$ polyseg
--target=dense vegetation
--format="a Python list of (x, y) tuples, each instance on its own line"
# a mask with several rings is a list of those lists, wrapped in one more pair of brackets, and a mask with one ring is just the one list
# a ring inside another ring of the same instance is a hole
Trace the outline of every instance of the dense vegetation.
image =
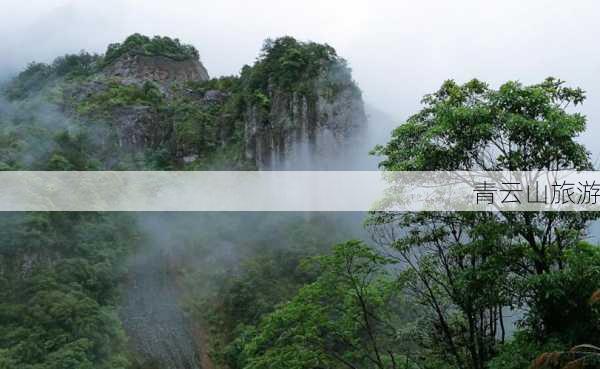
[(16, 101), (11, 104), (5, 104), (3, 113), (0, 117), (0, 169), (5, 170), (96, 170), (106, 168), (106, 163), (110, 163), (120, 157), (125, 161), (125, 153), (120, 153), (114, 140), (101, 141), (98, 137), (111, 137), (114, 133), (106, 127), (91, 127), (72, 119), (66, 118), (59, 108), (48, 100), (44, 101), (37, 98)]
[[(181, 167), (181, 151), (198, 152), (198, 159), (187, 168), (196, 169), (220, 167), (238, 168), (244, 164), (242, 141), (245, 109), (269, 93), (268, 84), (260, 84), (258, 78), (270, 78), (265, 72), (253, 73), (254, 67), (246, 67), (242, 76), (221, 78), (176, 87), (168, 94), (153, 82), (127, 85), (105, 77), (99, 72), (114, 59), (129, 52), (180, 58), (194, 56), (195, 50), (167, 38), (155, 38), (133, 35), (122, 44), (112, 45), (104, 56), (84, 53), (57, 58), (52, 64), (32, 63), (3, 89), (0, 120), (0, 170), (67, 170), (144, 169), (167, 170)], [(137, 227), (130, 216), (111, 214), (5, 214), (1, 217), (0, 274), (0, 368), (129, 368), (135, 365), (117, 313), (119, 298), (118, 286), (125, 271), (127, 256), (137, 249)], [(280, 250), (266, 245), (276, 241), (255, 240), (255, 246), (247, 251), (247, 257), (262, 250), (264, 262), (246, 261), (234, 269), (246, 270), (258, 267), (255, 281), (269, 284), (271, 275), (282, 275), (299, 265), (304, 257), (321, 253), (333, 242), (333, 233), (318, 220), (306, 227), (301, 217), (288, 224), (287, 232), (298, 235)], [(284, 88), (283, 75), (287, 78), (286, 91), (292, 93), (297, 81), (302, 81), (306, 92), (308, 80), (327, 68), (320, 58), (334, 59), (334, 49), (311, 43), (305, 44), (287, 38), (277, 43), (276, 51), (287, 55), (280, 62), (303, 58), (290, 75), (286, 67), (272, 73), (278, 88)], [(120, 144), (119, 133), (112, 123), (131, 108), (146, 111), (159, 123), (157, 140), (140, 150), (128, 150)], [(265, 296), (255, 296), (239, 323), (255, 323), (265, 313), (273, 311), (278, 302), (293, 295), (306, 282), (314, 279), (314, 275), (299, 270), (290, 274), (280, 290), (265, 289)], [(256, 69), (274, 68), (278, 61), (271, 56), (272, 42), (267, 42)], [(223, 275), (215, 274), (212, 278), (224, 296), (244, 280), (245, 272), (240, 272), (240, 278), (229, 287), (221, 283)], [(202, 101), (208, 91), (220, 91), (222, 99)], [(192, 282), (189, 291), (197, 291), (201, 287)], [(236, 305), (235, 300), (227, 300), (222, 307)], [(268, 98), (260, 107), (269, 110)], [(194, 313), (197, 302), (190, 302), (190, 308)], [(206, 291), (202, 290), (203, 301), (207, 301)], [(233, 333), (233, 326), (223, 331)]]
[(332, 254), (314, 259), (319, 277), (315, 281), (302, 287), (295, 296), (272, 313), (267, 315), (255, 326), (246, 328), (234, 342), (233, 362), (229, 364), (234, 367), (252, 368), (281, 367), (303, 368), (348, 366), (386, 368), (407, 362), (409, 356), (398, 348), (393, 323), (410, 321), (416, 314), (411, 314), (411, 307), (402, 300), (401, 290), (385, 268), (390, 263), (369, 247), (356, 240), (335, 246)]
[(99, 71), (102, 58), (101, 56), (82, 51), (78, 54), (68, 54), (64, 56), (56, 58), (53, 63), (49, 64), (33, 62), (28, 65), (26, 69), (13, 79), (5, 89), (4, 94), (9, 100), (20, 100), (37, 95), (45, 88), (53, 87), (53, 85), (62, 81), (88, 77)]
[[(255, 111), (262, 124), (268, 125), (274, 96), (289, 95), (290, 102), (295, 94), (307, 98), (312, 110), (319, 94), (330, 100), (343, 88), (350, 88), (359, 96), (360, 92), (352, 81), (349, 68), (330, 46), (310, 42), (304, 43), (288, 37), (265, 41), (260, 58), (251, 66), (245, 66), (239, 76), (224, 77), (165, 88), (151, 81), (135, 84), (104, 76), (101, 72), (106, 65), (128, 53), (142, 53), (146, 55), (162, 55), (177, 59), (197, 56), (197, 51), (192, 47), (166, 37), (149, 38), (135, 33), (122, 43), (110, 45), (104, 55), (94, 55), (83, 52), (58, 58), (52, 64), (32, 63), (6, 87), (5, 94), (21, 117), (7, 116), (0, 118), (11, 123), (4, 133), (13, 150), (23, 147), (22, 141), (28, 141), (32, 130), (38, 130), (40, 120), (49, 120), (46, 113), (49, 109), (56, 113), (49, 117), (68, 117), (69, 127), (61, 123), (42, 124), (51, 131), (43, 140), (52, 142), (54, 134), (60, 134), (56, 127), (72, 132), (74, 127), (83, 144), (85, 137), (103, 137), (87, 144), (101, 143), (100, 147), (86, 151), (104, 151), (104, 154), (91, 154), (97, 159), (94, 165), (85, 168), (80, 165), (63, 162), (55, 169), (201, 169), (253, 169), (256, 165), (245, 155), (245, 124), (251, 111)], [(145, 142), (129, 148), (118, 125), (131, 125), (131, 120), (142, 122), (137, 134)], [(10, 167), (19, 167), (14, 154), (6, 153), (7, 158), (0, 161), (11, 161)], [(118, 123), (122, 117), (129, 117), (129, 122)], [(217, 94), (217, 98), (209, 99), (207, 93)], [(23, 118), (23, 112), (29, 112), (29, 118)]]
[(155, 36), (151, 38), (137, 33), (129, 36), (123, 43), (115, 43), (109, 45), (105, 55), (104, 64), (110, 64), (125, 54), (152, 56), (164, 56), (176, 60), (198, 59), (199, 55), (197, 50), (194, 46), (180, 43), (179, 39), (172, 39), (168, 37)]
[(5, 214), (1, 215), (0, 276), (0, 369), (112, 368), (127, 368), (129, 364), (126, 340), (117, 315), (118, 293), (118, 283), (123, 273), (121, 261), (135, 242), (135, 235), (126, 218), (112, 214), (45, 213)]
[[(462, 368), (475, 369), (526, 368), (543, 352), (564, 350), (579, 344), (600, 345), (600, 318), (596, 296), (600, 287), (600, 248), (584, 242), (586, 228), (596, 217), (595, 213), (373, 213), (368, 220), (368, 228), (380, 248), (373, 249), (354, 241), (335, 246), (333, 254), (301, 263), (312, 273), (309, 281), (298, 288), (286, 272), (270, 273), (257, 280), (255, 270), (248, 271), (242, 287), (220, 291), (220, 298), (251, 309), (255, 294), (247, 293), (268, 280), (280, 280), (284, 286), (295, 286), (298, 291), (292, 296), (280, 295), (272, 312), (266, 309), (259, 319), (239, 319), (239, 310), (215, 309), (218, 331), (226, 334), (215, 348), (215, 357), (221, 357), (228, 368)], [(495, 90), (476, 80), (461, 86), (449, 80), (437, 93), (426, 96), (424, 109), (395, 131), (390, 143), (374, 150), (385, 157), (381, 164), (383, 168), (393, 170), (520, 169), (591, 168), (587, 152), (574, 138), (585, 129), (585, 119), (581, 114), (566, 112), (565, 106), (582, 103), (584, 96), (582, 90), (565, 87), (561, 81), (549, 79), (540, 84), (527, 87), (512, 81)], [(550, 367), (559, 368), (580, 356), (593, 368), (598, 357), (593, 354), (556, 354), (544, 357), (565, 359), (538, 362)], [(518, 324), (505, 320), (509, 315), (519, 315)]]
[[(323, 214), (269, 213), (265, 214), (221, 215), (210, 224), (211, 232), (217, 233), (219, 242), (236, 245), (235, 256), (241, 262), (233, 263), (218, 259), (201, 268), (196, 267), (196, 259), (191, 255), (207, 255), (220, 252), (209, 250), (214, 241), (198, 242), (188, 249), (190, 264), (186, 268), (186, 306), (198, 322), (208, 330), (211, 341), (211, 354), (214, 361), (220, 365), (236, 367), (240, 351), (239, 337), (247, 336), (245, 331), (258, 324), (262, 317), (274, 311), (281, 303), (290, 299), (306, 284), (313, 283), (320, 272), (311, 266), (313, 257), (329, 252), (332, 245), (352, 235), (359, 235), (362, 214)], [(233, 226), (237, 231), (234, 235), (219, 229)], [(205, 231), (195, 240), (212, 239)]]
[(261, 54), (253, 67), (246, 66), (242, 70), (242, 79), (246, 87), (252, 91), (259, 91), (267, 95), (269, 89), (282, 89), (288, 91), (296, 91), (308, 94), (315, 92), (313, 83), (319, 76), (332, 67), (339, 68), (345, 68), (345, 61), (339, 57), (331, 46), (310, 42), (306, 43), (300, 42), (291, 37), (284, 37), (274, 40), (269, 39), (265, 41)]
[[(339, 242), (341, 227), (324, 216), (300, 216), (257, 229), (249, 219), (229, 217), (214, 223), (183, 227), (194, 236), (182, 243), (183, 255), (175, 274), (185, 291), (183, 303), (196, 324), (208, 331), (211, 357), (218, 368), (239, 369), (285, 368), (496, 369), (526, 369), (541, 353), (553, 351), (536, 362), (539, 368), (555, 368), (583, 358), (593, 368), (599, 358), (591, 346), (577, 346), (585, 352), (568, 353), (567, 349), (581, 344), (600, 345), (600, 249), (585, 240), (588, 227), (596, 213), (373, 213), (366, 222), (376, 246), (357, 241)], [(111, 45), (103, 57), (84, 53), (62, 57), (50, 65), (33, 63), (6, 87), (0, 120), (0, 170), (53, 170), (253, 168), (243, 156), (245, 115), (250, 107), (258, 109), (266, 120), (277, 93), (303, 97), (314, 102), (316, 89), (331, 98), (343, 87), (353, 86), (347, 66), (330, 46), (299, 42), (289, 37), (267, 41), (255, 65), (243, 67), (241, 75), (176, 86), (170, 92), (151, 82), (127, 85), (96, 73), (123, 54), (160, 55), (179, 60), (198, 56), (196, 49), (168, 38), (133, 35), (120, 44)], [(118, 315), (119, 284), (126, 272), (125, 259), (139, 248), (139, 229), (130, 216), (112, 214), (38, 213), (1, 215), (0, 223), (0, 369), (135, 368)], [(584, 92), (549, 78), (531, 87), (510, 81), (495, 90), (477, 79), (462, 85), (447, 80), (438, 91), (424, 98), (424, 108), (395, 130), (389, 143), (374, 150), (382, 157), (381, 168), (391, 170), (466, 170), (591, 169), (588, 152), (575, 139), (585, 128), (585, 117), (567, 108), (584, 102)], [(130, 112), (143, 112), (146, 146), (126, 149), (113, 123)], [(215, 247), (234, 243), (235, 260), (207, 257), (221, 252)], [(504, 319), (511, 314), (521, 316), (516, 326)], [(190, 152), (196, 155), (192, 162), (181, 162)]]

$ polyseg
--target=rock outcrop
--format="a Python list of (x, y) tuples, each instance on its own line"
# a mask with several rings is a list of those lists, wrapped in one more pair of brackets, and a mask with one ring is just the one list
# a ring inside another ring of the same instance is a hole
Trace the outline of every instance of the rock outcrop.
[[(161, 54), (144, 54), (144, 49), (137, 45), (109, 47), (115, 55), (106, 61), (99, 73), (69, 89), (63, 89), (74, 110), (85, 118), (95, 119), (99, 118), (114, 128), (118, 147), (129, 153), (160, 152), (173, 167), (181, 166), (216, 169), (256, 169), (263, 170), (300, 169), (352, 169), (345, 160), (346, 167), (340, 167), (348, 153), (359, 146), (367, 121), (360, 90), (354, 82), (345, 61), (336, 55), (334, 50), (326, 45), (299, 42), (289, 37), (275, 41), (263, 51), (264, 55), (252, 66), (244, 67), (240, 76), (209, 80), (208, 73), (199, 60), (197, 52), (180, 55), (176, 58)], [(215, 165), (215, 157), (222, 162)]]
[(115, 77), (127, 84), (142, 84), (148, 81), (153, 82), (160, 86), (163, 92), (168, 92), (171, 87), (176, 84), (183, 84), (189, 82), (197, 82), (206, 81), (210, 78), (206, 69), (199, 60), (195, 59), (181, 60), (175, 60), (165, 56), (157, 55), (152, 56), (132, 54), (125, 54), (104, 68), (104, 74), (109, 77)]
[(324, 75), (315, 81), (313, 94), (303, 94), (272, 89), (270, 94), (271, 108), (268, 112), (261, 112), (257, 106), (250, 106), (246, 113), (245, 125), (246, 157), (256, 163), (258, 169), (280, 170), (285, 169), (327, 169), (333, 158), (339, 158), (359, 144), (361, 133), (366, 127), (367, 120), (361, 95), (357, 88), (348, 76), (336, 81), (338, 85), (334, 96), (325, 88), (330, 77)]
[(130, 339), (132, 345), (140, 359), (140, 366), (155, 364), (165, 369), (200, 369), (200, 353), (193, 337), (192, 324), (180, 307), (179, 287), (176, 282), (176, 278), (165, 261), (167, 254), (159, 250), (147, 251), (143, 254), (139, 254), (134, 256), (129, 267), (128, 277), (124, 285), (123, 301), (120, 311), (121, 319)]

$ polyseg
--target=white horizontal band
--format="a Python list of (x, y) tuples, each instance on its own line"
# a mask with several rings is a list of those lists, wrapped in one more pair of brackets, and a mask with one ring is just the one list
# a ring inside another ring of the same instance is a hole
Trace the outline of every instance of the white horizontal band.
[(353, 171), (169, 171), (136, 171), (60, 172), (26, 171), (0, 171), (0, 211), (371, 211), (499, 211), (596, 211), (600, 210), (600, 172), (575, 172), (569, 171), (549, 172), (409, 172)]

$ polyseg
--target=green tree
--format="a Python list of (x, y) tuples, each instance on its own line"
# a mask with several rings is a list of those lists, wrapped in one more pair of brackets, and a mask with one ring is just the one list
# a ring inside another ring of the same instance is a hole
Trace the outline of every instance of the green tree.
[(115, 43), (109, 45), (105, 54), (104, 64), (108, 65), (123, 55), (128, 54), (154, 56), (163, 56), (178, 60), (199, 59), (198, 51), (191, 45), (183, 44), (177, 39), (173, 39), (169, 37), (154, 36), (153, 38), (136, 33), (127, 37), (123, 43)]
[(259, 324), (246, 330), (234, 344), (233, 348), (237, 350), (237, 367), (250, 369), (269, 368), (402, 368), (411, 367), (407, 356), (401, 354), (396, 338), (395, 321), (411, 315), (397, 293), (398, 288), (386, 269), (390, 262), (359, 241), (350, 241), (334, 247), (333, 255), (315, 258), (320, 276), (316, 281), (303, 287), (295, 297), (261, 320)]
[(1, 232), (0, 259), (3, 271), (0, 281), (0, 368), (46, 369), (63, 368), (105, 368), (124, 369), (130, 366), (126, 355), (125, 338), (116, 310), (118, 299), (117, 286), (123, 272), (122, 262), (129, 246), (134, 242), (135, 238), (127, 218), (116, 215), (81, 214), (75, 213), (48, 213), (8, 214), (0, 216)]
[[(505, 212), (501, 213), (463, 213), (373, 214), (369, 223), (380, 242), (395, 250), (394, 255), (409, 266), (418, 296), (431, 309), (436, 321), (435, 330), (442, 338), (457, 367), (480, 368), (494, 355), (498, 324), (503, 329), (503, 307), (519, 306), (529, 310), (527, 327), (542, 341), (551, 335), (564, 333), (560, 301), (541, 298), (548, 294), (548, 283), (538, 281), (548, 275), (555, 275), (567, 267), (567, 256), (584, 236), (589, 221), (597, 217), (594, 213)], [(586, 97), (581, 89), (566, 87), (562, 81), (550, 77), (540, 84), (526, 86), (516, 82), (507, 82), (496, 90), (476, 79), (462, 85), (447, 80), (438, 91), (423, 98), (424, 108), (395, 130), (389, 143), (374, 150), (375, 154), (384, 156), (381, 167), (388, 170), (582, 170), (591, 168), (588, 152), (575, 139), (585, 128), (585, 116), (567, 110), (568, 106), (581, 104)], [(398, 227), (410, 229), (405, 232), (393, 232)]]
[[(588, 344), (583, 344), (573, 347), (567, 351), (560, 351), (546, 352), (542, 354), (534, 360), (530, 367), (532, 369), (571, 369), (575, 368), (580, 369), (592, 369), (597, 368), (600, 364), (600, 347)], [(599, 307), (600, 299), (600, 290), (593, 292), (589, 302), (589, 306), (593, 312), (591, 319), (586, 322), (589, 325), (596, 325), (597, 328), (600, 321), (600, 311)], [(595, 265), (598, 266), (597, 262)]]

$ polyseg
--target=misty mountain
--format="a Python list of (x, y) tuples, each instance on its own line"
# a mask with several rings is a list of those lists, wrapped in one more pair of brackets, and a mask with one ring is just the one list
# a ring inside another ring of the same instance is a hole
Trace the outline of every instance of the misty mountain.
[[(290, 37), (266, 41), (260, 58), (251, 66), (244, 66), (241, 75), (211, 79), (195, 48), (168, 37), (147, 37), (135, 33), (122, 43), (111, 44), (103, 56), (84, 52), (57, 58), (52, 64), (32, 63), (7, 85), (5, 95), (16, 111), (26, 111), (30, 115), (49, 106), (62, 113), (65, 121), (73, 122), (72, 126), (81, 140), (88, 140), (95, 162), (73, 164), (57, 153), (48, 152), (49, 162), (62, 162), (63, 168), (95, 169), (199, 169), (203, 168), (314, 169), (332, 167), (326, 162), (348, 155), (369, 143), (365, 141), (367, 120), (359, 88), (353, 80), (345, 61), (330, 46), (299, 42)], [(15, 140), (27, 141), (29, 136), (24, 132), (31, 128), (22, 117), (13, 117), (9, 123)], [(3, 160), (5, 165), (17, 168), (24, 165), (14, 158)], [(46, 115), (41, 111), (37, 118), (44, 120)]]
[[(110, 44), (103, 55), (84, 52), (57, 57), (51, 64), (32, 63), (5, 85), (0, 103), (0, 169), (5, 170), (56, 170), (341, 169), (375, 169), (377, 161), (367, 154), (376, 143), (383, 143), (390, 129), (389, 119), (365, 109), (360, 92), (344, 59), (331, 46), (297, 41), (290, 37), (267, 40), (256, 63), (244, 66), (240, 75), (211, 79), (196, 48), (169, 37), (147, 37), (136, 33), (120, 43)], [(367, 237), (361, 226), (363, 215), (274, 214), (270, 215), (236, 214), (69, 214), (35, 213), (31, 214), (3, 214), (0, 259), (4, 305), (0, 306), (0, 320), (18, 310), (20, 318), (0, 329), (0, 367), (31, 365), (41, 369), (70, 360), (86, 367), (126, 368), (135, 365), (146, 368), (192, 369), (212, 365), (209, 351), (220, 335), (209, 332), (213, 328), (198, 311), (198, 304), (213, 301), (212, 292), (223, 288), (221, 296), (228, 296), (229, 280), (245, 280), (249, 263), (259, 256), (282, 264), (271, 272), (283, 276), (287, 267), (300, 268), (300, 259), (329, 251), (331, 245), (351, 237)], [(299, 289), (305, 274), (299, 270), (285, 280), (262, 281), (281, 284), (281, 289), (259, 291), (254, 303), (259, 311), (266, 312)], [(381, 129), (370, 129), (375, 116)], [(48, 309), (44, 320), (37, 311)], [(41, 344), (34, 332), (43, 332)], [(247, 324), (257, 318), (247, 315)]]

